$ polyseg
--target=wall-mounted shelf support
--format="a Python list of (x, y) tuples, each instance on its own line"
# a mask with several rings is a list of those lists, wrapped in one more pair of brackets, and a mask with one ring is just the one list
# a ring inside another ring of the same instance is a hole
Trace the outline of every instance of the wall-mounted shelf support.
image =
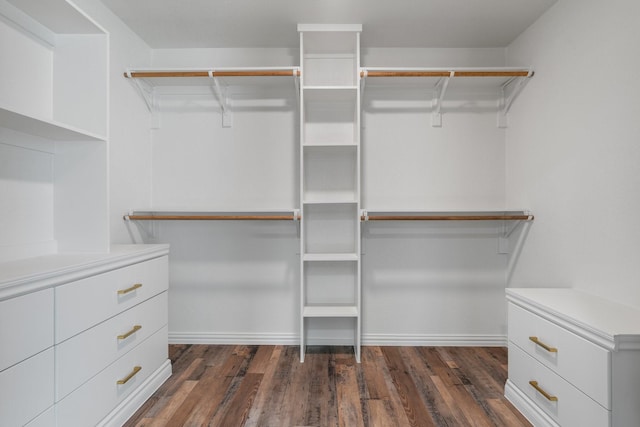
[(229, 106), (229, 101), (226, 88), (223, 90), (217, 77), (214, 76), (214, 70), (209, 70), (208, 73), (210, 79), (213, 83), (211, 87), (217, 100), (220, 105), (222, 118), (222, 127), (232, 127), (232, 117), (231, 110)]
[(158, 129), (160, 126), (160, 122), (159, 118), (157, 97), (155, 96), (155, 92), (152, 86), (142, 79), (132, 78), (132, 73), (130, 69), (125, 72), (125, 77), (129, 78), (133, 83), (140, 96), (142, 97), (151, 115), (151, 129)]
[(451, 71), (449, 77), (441, 77), (439, 81), (436, 85), (436, 89), (434, 94), (433, 103), (433, 110), (431, 119), (431, 123), (432, 127), (442, 127), (442, 121), (441, 110), (442, 104), (450, 79), (455, 76), (455, 71)]
[[(514, 101), (524, 88), (533, 75), (533, 71), (530, 69), (527, 75), (514, 77), (510, 79), (500, 86), (500, 91), (499, 106), (500, 110), (498, 112), (498, 127), (503, 128), (507, 128), (507, 115)], [(514, 86), (507, 97), (506, 94), (510, 86)]]

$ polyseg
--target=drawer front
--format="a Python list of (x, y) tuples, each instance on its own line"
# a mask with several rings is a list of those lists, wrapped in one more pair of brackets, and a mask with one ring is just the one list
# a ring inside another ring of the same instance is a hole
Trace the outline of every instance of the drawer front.
[(168, 256), (157, 258), (60, 286), (55, 289), (56, 321), (55, 337), (57, 344), (87, 329), (168, 289)]
[[(167, 328), (164, 327), (158, 331), (134, 349), (115, 362), (65, 398), (57, 403), (57, 426), (80, 427), (94, 426), (114, 409), (117, 405), (137, 388), (156, 370), (168, 359)], [(125, 384), (116, 384), (120, 380), (125, 380), (134, 373), (134, 367), (142, 367), (139, 371), (129, 378)]]
[(57, 375), (56, 392), (56, 401), (60, 400), (123, 355), (131, 350), (161, 328), (167, 324), (168, 315), (167, 302), (167, 291), (162, 293), (56, 346), (56, 371)]
[[(545, 412), (561, 426), (610, 426), (610, 412), (545, 366), (540, 363), (517, 346), (509, 343), (509, 378), (534, 404)], [(550, 400), (542, 393), (546, 393), (551, 397), (556, 397), (557, 401)], [(536, 381), (538, 390), (529, 381)]]
[(3, 348), (0, 352), (0, 372), (5, 369), (53, 345), (53, 289), (48, 289), (40, 291), (0, 302), (0, 344)]
[[(605, 407), (611, 409), (610, 369), (611, 363), (611, 356), (609, 351), (590, 342), (514, 304), (509, 303), (508, 314), (509, 341), (514, 343), (538, 361), (552, 370)], [(534, 343), (529, 337), (537, 337), (540, 344)], [(556, 352), (545, 349), (543, 345), (556, 349)]]
[(0, 373), (0, 426), (22, 426), (53, 405), (54, 391), (54, 350), (50, 348)]

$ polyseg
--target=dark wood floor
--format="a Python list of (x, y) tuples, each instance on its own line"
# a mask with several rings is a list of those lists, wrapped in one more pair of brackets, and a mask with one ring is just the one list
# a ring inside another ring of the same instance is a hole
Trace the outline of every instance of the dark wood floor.
[(304, 364), (299, 363), (298, 346), (242, 346), (170, 345), (170, 354), (173, 364), (173, 375), (128, 422), (125, 426), (264, 426), (268, 427), (311, 426), (510, 426), (527, 426), (531, 425), (502, 396), (507, 373), (507, 351), (503, 348), (453, 347), (362, 347), (362, 364), (356, 364), (351, 349), (339, 347), (309, 347)]

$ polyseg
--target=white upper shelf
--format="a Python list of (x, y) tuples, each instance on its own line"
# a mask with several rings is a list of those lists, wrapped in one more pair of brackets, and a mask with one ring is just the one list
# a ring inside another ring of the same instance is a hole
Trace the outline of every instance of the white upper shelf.
[(300, 68), (293, 66), (285, 67), (258, 67), (224, 68), (164, 69), (128, 69), (124, 74), (125, 78), (142, 79), (152, 87), (167, 86), (197, 86), (210, 85), (214, 78), (224, 86), (269, 85), (277, 84), (278, 80), (290, 84), (288, 78), (297, 78), (300, 74)]

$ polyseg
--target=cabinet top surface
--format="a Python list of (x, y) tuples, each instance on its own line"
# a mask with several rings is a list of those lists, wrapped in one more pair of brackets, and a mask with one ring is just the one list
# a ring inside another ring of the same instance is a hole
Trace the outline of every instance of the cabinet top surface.
[(509, 300), (525, 307), (533, 307), (541, 310), (578, 328), (588, 330), (594, 334), (614, 340), (624, 336), (628, 338), (636, 336), (633, 341), (640, 340), (640, 310), (599, 297), (579, 290), (564, 288), (514, 288), (505, 290)]
[(162, 244), (154, 245), (113, 245), (109, 253), (76, 253), (54, 254), (0, 263), (0, 300), (25, 293), (79, 279), (90, 270), (92, 274), (97, 274), (127, 265), (168, 254), (170, 245)]

